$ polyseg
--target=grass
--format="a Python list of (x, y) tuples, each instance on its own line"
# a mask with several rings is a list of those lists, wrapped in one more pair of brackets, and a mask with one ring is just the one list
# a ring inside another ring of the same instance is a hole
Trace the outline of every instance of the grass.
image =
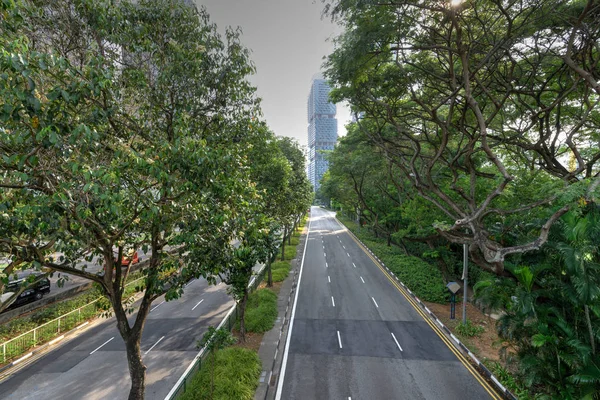
[(473, 324), (469, 319), (465, 324), (461, 322), (456, 326), (455, 331), (460, 335), (464, 337), (479, 337), (485, 331), (484, 327), (480, 326), (481, 325)]
[(273, 328), (278, 313), (277, 310), (277, 295), (269, 289), (259, 289), (251, 294), (248, 300), (245, 317), (246, 329), (248, 332), (263, 333)]
[[(216, 352), (214, 370), (214, 387), (213, 400), (228, 400), (232, 399), (247, 400), (253, 399), (255, 391), (258, 386), (258, 380), (262, 369), (261, 362), (256, 352), (238, 347), (230, 347)], [(186, 391), (179, 399), (184, 400), (198, 400), (211, 399), (210, 393), (211, 381), (211, 359), (209, 355), (200, 370), (187, 385)]]
[(282, 282), (289, 274), (291, 266), (289, 261), (278, 261), (271, 264), (273, 282)]
[[(296, 252), (297, 246), (293, 245), (288, 245), (286, 244), (284, 252), (284, 259), (286, 260), (290, 260), (296, 257)], [(279, 260), (281, 257), (281, 251), (279, 254)]]
[(390, 270), (422, 300), (443, 304), (448, 301), (448, 294), (442, 274), (437, 267), (413, 256), (407, 256), (399, 247), (393, 246), (387, 246), (385, 238), (377, 238), (365, 229), (361, 229), (358, 233), (356, 223), (338, 215), (338, 219), (342, 222), (372, 251), (377, 255)]

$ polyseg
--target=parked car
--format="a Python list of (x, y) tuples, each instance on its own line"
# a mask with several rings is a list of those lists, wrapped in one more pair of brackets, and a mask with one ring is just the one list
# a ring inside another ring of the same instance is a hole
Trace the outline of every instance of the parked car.
[[(137, 251), (132, 251), (134, 252), (129, 252), (125, 255), (124, 253), (123, 257), (122, 255), (121, 266), (128, 266), (130, 262), (130, 260), (132, 265), (138, 263), (139, 259)], [(115, 262), (118, 262), (117, 257), (118, 259), (118, 254), (115, 253)]]
[[(48, 278), (43, 278), (32, 286), (23, 291), (14, 301), (11, 305), (11, 307), (16, 307), (29, 302), (42, 299), (44, 295), (50, 292), (50, 282)], [(6, 285), (4, 293), (2, 295), (2, 302), (13, 296), (16, 292), (17, 293), (22, 285), (27, 285), (27, 277), (13, 281), (11, 281)]]

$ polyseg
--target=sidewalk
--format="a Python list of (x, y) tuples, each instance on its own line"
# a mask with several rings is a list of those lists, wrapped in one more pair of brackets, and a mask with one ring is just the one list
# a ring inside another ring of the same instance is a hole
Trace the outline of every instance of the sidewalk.
[(276, 390), (288, 333), (289, 319), (292, 311), (302, 257), (306, 243), (306, 236), (307, 228), (306, 225), (300, 239), (297, 248), (296, 258), (291, 261), (290, 275), (283, 281), (278, 298), (278, 317), (273, 328), (264, 334), (258, 353), (262, 364), (262, 369), (258, 387), (255, 393), (255, 400), (275, 399)]

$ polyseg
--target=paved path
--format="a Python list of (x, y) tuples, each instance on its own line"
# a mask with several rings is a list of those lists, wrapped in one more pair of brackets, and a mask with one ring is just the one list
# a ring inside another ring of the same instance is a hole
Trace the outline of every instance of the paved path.
[(334, 213), (312, 206), (306, 253), (300, 279), (297, 302), (293, 314), (289, 346), (284, 354), (283, 367), (277, 395), (277, 399), (338, 399), (349, 400), (392, 399), (477, 399), (494, 398), (456, 356), (340, 224), (334, 219)]

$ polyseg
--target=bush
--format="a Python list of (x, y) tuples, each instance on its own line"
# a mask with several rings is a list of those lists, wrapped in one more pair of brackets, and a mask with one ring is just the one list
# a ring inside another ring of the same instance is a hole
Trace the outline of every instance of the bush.
[(437, 267), (426, 262), (414, 256), (407, 256), (399, 247), (393, 246), (387, 246), (386, 240), (382, 238), (377, 238), (365, 229), (361, 229), (358, 233), (356, 223), (338, 215), (338, 219), (342, 222), (372, 251), (373, 251), (394, 274), (422, 300), (445, 304), (448, 300), (448, 294), (442, 274)]
[[(217, 351), (215, 356), (214, 375), (214, 400), (228, 400), (232, 399), (247, 400), (253, 399), (255, 391), (258, 386), (258, 381), (262, 368), (260, 360), (256, 352), (247, 349), (236, 347), (230, 347), (225, 349)], [(187, 391), (179, 398), (183, 400), (202, 400), (210, 398), (211, 376), (211, 361), (210, 357), (204, 361), (200, 370), (192, 379), (187, 386)]]
[(278, 269), (272, 271), (272, 278), (273, 282), (281, 282), (286, 279), (289, 274), (289, 269)]
[(292, 246), (297, 246), (299, 243), (299, 238), (295, 236), (293, 236), (290, 241)]
[(292, 245), (286, 245), (284, 252), (284, 259), (286, 260), (290, 260), (296, 257), (297, 247), (298, 246)]
[(466, 324), (461, 322), (456, 326), (455, 331), (460, 335), (466, 337), (478, 337), (484, 332), (484, 328), (481, 326), (472, 324), (471, 321), (467, 320)]
[(246, 329), (249, 332), (263, 333), (273, 328), (278, 313), (277, 308), (277, 295), (272, 291), (268, 289), (261, 289), (252, 293), (249, 297), (247, 305), (245, 317)]

